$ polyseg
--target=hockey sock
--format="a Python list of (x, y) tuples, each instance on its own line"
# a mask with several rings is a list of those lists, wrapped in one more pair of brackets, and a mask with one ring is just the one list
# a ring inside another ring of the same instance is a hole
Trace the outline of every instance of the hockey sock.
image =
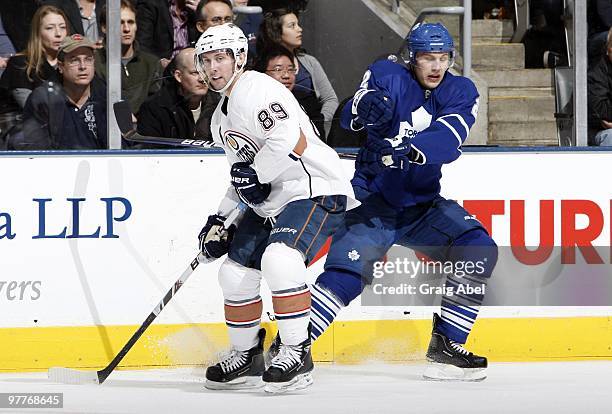
[(453, 296), (443, 296), (441, 307), (441, 322), (437, 328), (438, 331), (450, 339), (461, 344), (465, 343), (479, 312), (479, 307), (483, 302), (488, 280), (492, 273), (497, 261), (497, 247), (488, 234), (483, 229), (476, 229), (461, 236), (455, 240), (449, 254), (449, 259), (455, 263), (455, 273), (448, 276), (445, 285), (446, 291), (453, 291)]
[(311, 321), (312, 327), (310, 335), (312, 341), (314, 342), (328, 327), (334, 320), (338, 313), (344, 306), (341, 301), (328, 291), (323, 285), (316, 284), (311, 287), (311, 297), (312, 301), (311, 316)]
[(310, 319), (310, 309), (311, 305), (310, 290), (306, 283), (306, 267), (304, 263), (304, 258), (301, 252), (283, 243), (273, 243), (267, 246), (261, 261), (262, 272), (272, 292), (272, 301), (276, 319), (282, 343), (288, 345), (298, 345), (308, 339), (308, 327)]
[(311, 289), (312, 299), (311, 324), (312, 322), (311, 340), (316, 340), (331, 324), (341, 309), (346, 306), (362, 292), (363, 288), (363, 284), (359, 275), (355, 273), (341, 269), (331, 268), (322, 273), (317, 279), (316, 283)]
[(472, 307), (457, 305), (452, 303), (445, 299), (443, 299), (441, 307), (441, 321), (437, 328), (438, 331), (448, 338), (461, 344), (465, 343), (475, 321), (479, 311), (479, 307)]
[(225, 300), (225, 312), (226, 324), (228, 327), (228, 332), (232, 346), (239, 351), (246, 351), (257, 345), (262, 309), (262, 301), (259, 295), (253, 298), (239, 301)]
[(290, 345), (298, 345), (308, 338), (308, 326), (310, 319), (311, 298), (309, 287), (305, 284), (296, 288), (272, 292), (272, 300), (275, 313), (275, 317), (283, 344)]

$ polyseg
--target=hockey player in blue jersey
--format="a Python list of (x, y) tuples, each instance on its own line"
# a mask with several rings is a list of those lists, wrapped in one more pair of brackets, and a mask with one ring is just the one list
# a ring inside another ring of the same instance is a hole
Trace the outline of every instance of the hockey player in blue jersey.
[[(342, 110), (342, 127), (354, 130), (365, 128), (368, 134), (367, 143), (360, 149), (356, 162), (356, 172), (352, 181), (355, 192), (362, 205), (346, 214), (344, 223), (334, 235), (323, 273), (312, 288), (311, 339), (316, 339), (331, 323), (338, 312), (361, 293), (365, 284), (371, 283), (373, 263), (382, 259), (390, 247), (395, 244), (413, 248), (438, 261), (480, 261), (486, 264), (482, 270), (467, 276), (448, 275), (444, 287), (484, 287), (497, 261), (497, 247), (481, 223), (454, 201), (443, 198), (440, 194), (441, 167), (457, 159), (477, 116), (479, 95), (473, 83), (467, 78), (451, 74), (448, 70), (454, 62), (454, 41), (443, 24), (416, 24), (408, 35), (405, 54), (396, 60), (379, 60), (369, 67), (357, 92)], [(487, 358), (472, 354), (463, 347), (477, 316), (484, 294), (459, 294), (442, 297), (440, 316), (434, 314), (432, 338), (427, 353), (430, 364), (423, 375), (430, 379), (459, 380), (480, 380), (486, 377)]]

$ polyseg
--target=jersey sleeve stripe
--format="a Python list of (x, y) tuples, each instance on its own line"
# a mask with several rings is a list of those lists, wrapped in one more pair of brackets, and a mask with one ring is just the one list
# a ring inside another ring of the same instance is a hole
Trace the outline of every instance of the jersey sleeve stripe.
[(456, 117), (463, 126), (466, 132), (466, 138), (469, 134), (469, 128), (463, 117), (459, 114), (454, 113), (452, 114), (446, 115), (440, 118), (441, 119), (449, 117)]
[(441, 122), (443, 124), (447, 127), (448, 127), (450, 131), (454, 134), (458, 141), (458, 148), (461, 147), (462, 143), (462, 141), (461, 137), (455, 128), (449, 123), (445, 120), (441, 118), (440, 117), (437, 121)]

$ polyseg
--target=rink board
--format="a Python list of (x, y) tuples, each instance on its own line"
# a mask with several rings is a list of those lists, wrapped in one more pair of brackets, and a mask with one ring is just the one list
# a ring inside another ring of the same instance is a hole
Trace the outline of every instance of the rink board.
[[(196, 254), (197, 235), (208, 214), (213, 213), (228, 184), (227, 162), (221, 155), (199, 154), (182, 155), (150, 154), (144, 156), (109, 154), (69, 156), (2, 157), (0, 171), (4, 178), (0, 206), (0, 250), (2, 270), (0, 277), (0, 370), (34, 370), (56, 365), (91, 367), (105, 365), (137, 327)], [(524, 200), (527, 244), (537, 244), (539, 239), (539, 205), (542, 200), (554, 201), (555, 243), (560, 243), (559, 218), (562, 201), (572, 200), (597, 206), (605, 222), (594, 243), (610, 247), (610, 192), (604, 178), (612, 175), (611, 153), (469, 153), (444, 169), (443, 195), (469, 205), (486, 206), (496, 212), (487, 224), (499, 246), (509, 245), (511, 226), (510, 200)], [(498, 361), (557, 359), (612, 358), (612, 307), (570, 308), (533, 307), (511, 308), (492, 307), (484, 309), (470, 339), (472, 348)], [(216, 278), (219, 262), (200, 267), (126, 359), (125, 366), (138, 367), (206, 363), (227, 345), (222, 313), (223, 302)], [(342, 313), (337, 324), (314, 346), (317, 360), (345, 362), (422, 359), (429, 339), (431, 308), (363, 308), (357, 301)], [(309, 278), (313, 281), (322, 269), (322, 259), (309, 269)], [(264, 311), (272, 311), (268, 290), (263, 284)], [(587, 216), (577, 218), (577, 227), (589, 225)], [(348, 175), (353, 171), (351, 161), (343, 162)]]

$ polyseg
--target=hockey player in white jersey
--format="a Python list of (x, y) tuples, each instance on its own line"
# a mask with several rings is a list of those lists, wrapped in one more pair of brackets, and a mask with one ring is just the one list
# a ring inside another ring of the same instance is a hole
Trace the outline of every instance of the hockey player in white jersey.
[[(233, 23), (209, 28), (200, 38), (196, 46), (196, 67), (212, 89), (222, 94), (222, 98), (213, 115), (211, 129), (215, 142), (223, 146), (231, 167), (231, 184), (215, 215), (211, 215), (199, 236), (202, 252), (217, 258), (228, 252), (228, 257), (219, 270), (219, 281), (223, 291), (225, 316), (232, 348), (228, 356), (217, 364), (208, 368), (206, 386), (213, 389), (249, 388), (264, 385), (267, 392), (277, 392), (304, 388), (312, 383), (311, 371), (313, 367), (309, 334), (310, 292), (306, 282), (306, 266), (343, 219), (345, 211), (357, 205), (349, 179), (344, 173), (337, 153), (321, 141), (318, 132), (291, 93), (280, 83), (265, 74), (244, 70), (247, 56), (247, 38)], [(265, 371), (262, 354), (265, 331), (259, 327), (263, 304), (259, 294), (262, 275), (271, 290), (275, 316), (282, 339), (281, 350)], [(241, 200), (249, 206), (236, 225), (218, 234), (224, 219)]]

